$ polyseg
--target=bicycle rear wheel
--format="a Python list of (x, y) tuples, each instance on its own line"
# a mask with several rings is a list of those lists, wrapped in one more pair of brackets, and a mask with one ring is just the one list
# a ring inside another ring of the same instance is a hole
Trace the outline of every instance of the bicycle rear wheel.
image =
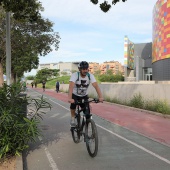
[(80, 129), (79, 131), (80, 127), (80, 116), (78, 113), (75, 118), (76, 124), (77, 124), (76, 127), (71, 127), (71, 132), (73, 140), (75, 143), (79, 143), (80, 141)]
[(97, 155), (98, 149), (98, 137), (97, 128), (94, 121), (91, 119), (87, 119), (86, 123), (85, 134), (86, 140), (86, 144), (87, 150), (89, 154), (91, 157), (95, 157)]

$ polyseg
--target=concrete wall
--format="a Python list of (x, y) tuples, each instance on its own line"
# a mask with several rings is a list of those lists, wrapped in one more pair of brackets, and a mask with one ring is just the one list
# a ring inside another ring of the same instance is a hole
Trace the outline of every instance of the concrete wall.
[[(125, 84), (127, 83), (121, 84), (122, 83), (103, 84), (99, 84), (100, 87), (103, 95), (105, 97), (116, 98), (123, 101), (125, 100), (129, 100), (131, 98), (136, 94), (142, 93), (141, 94), (144, 99), (154, 100), (155, 99), (162, 100), (166, 100), (170, 105), (170, 84), (166, 83), (159, 83), (149, 82), (151, 83), (146, 82), (142, 82), (140, 83), (131, 83)], [(89, 90), (89, 94), (96, 96), (98, 96), (97, 95), (94, 88), (90, 85)], [(60, 89), (61, 89), (68, 92), (68, 84), (62, 84)]]

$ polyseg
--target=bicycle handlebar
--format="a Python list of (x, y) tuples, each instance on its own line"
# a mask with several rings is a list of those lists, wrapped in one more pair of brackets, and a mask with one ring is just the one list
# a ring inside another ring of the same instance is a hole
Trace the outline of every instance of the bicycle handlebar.
[(76, 100), (74, 103), (74, 104), (79, 105), (80, 104), (94, 102), (95, 103), (99, 103), (100, 101), (98, 99), (94, 98), (90, 100), (86, 100), (82, 99), (80, 102), (80, 100)]

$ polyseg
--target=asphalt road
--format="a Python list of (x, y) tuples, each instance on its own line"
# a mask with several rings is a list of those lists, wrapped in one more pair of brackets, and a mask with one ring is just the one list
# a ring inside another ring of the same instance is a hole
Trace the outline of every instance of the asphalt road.
[[(43, 136), (38, 138), (36, 142), (31, 144), (28, 150), (23, 153), (24, 170), (95, 170), (104, 170), (102, 169), (111, 170), (170, 170), (170, 146), (164, 145), (149, 138), (141, 135), (119, 125), (114, 124), (107, 120), (93, 114), (93, 118), (96, 123), (98, 131), (99, 141), (99, 150), (97, 155), (95, 158), (91, 158), (88, 154), (85, 143), (83, 141), (79, 144), (75, 144), (72, 139), (69, 124), (70, 120), (69, 103), (59, 100), (44, 93), (44, 95), (48, 101), (53, 105), (52, 110), (48, 110), (44, 116), (40, 126)], [(41, 96), (43, 92), (38, 92), (33, 89), (28, 89), (28, 95), (36, 97)]]

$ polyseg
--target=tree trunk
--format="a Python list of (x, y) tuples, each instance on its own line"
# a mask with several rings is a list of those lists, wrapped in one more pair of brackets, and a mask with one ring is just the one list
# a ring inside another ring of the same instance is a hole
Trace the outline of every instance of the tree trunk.
[(0, 87), (2, 87), (4, 83), (3, 72), (3, 67), (1, 62), (0, 65)]

